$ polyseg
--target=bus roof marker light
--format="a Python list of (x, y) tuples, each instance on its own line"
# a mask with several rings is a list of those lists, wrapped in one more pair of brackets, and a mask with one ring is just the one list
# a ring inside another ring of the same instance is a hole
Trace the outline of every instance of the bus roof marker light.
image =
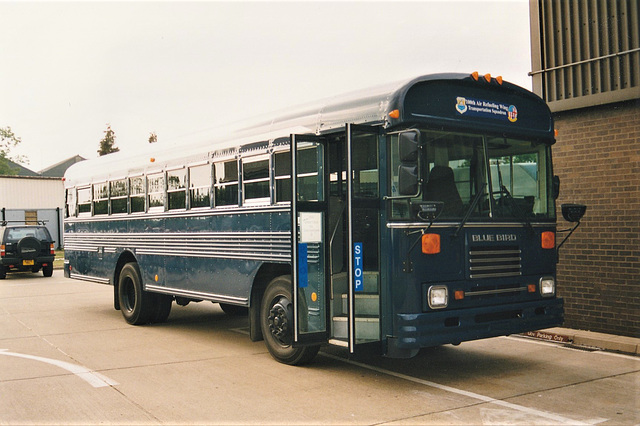
[(150, 161), (151, 163), (155, 162), (155, 158), (154, 157), (150, 157)]
[(488, 73), (483, 76), (486, 82), (489, 83), (490, 83), (492, 78), (490, 73)]
[(479, 73), (476, 71), (474, 71), (471, 75), (472, 78), (476, 81), (480, 80), (479, 79)]
[(397, 109), (390, 111), (388, 115), (390, 118), (397, 119), (400, 117), (400, 113), (398, 109)]
[(501, 85), (503, 84), (503, 80), (502, 76), (497, 76), (495, 79), (498, 84)]

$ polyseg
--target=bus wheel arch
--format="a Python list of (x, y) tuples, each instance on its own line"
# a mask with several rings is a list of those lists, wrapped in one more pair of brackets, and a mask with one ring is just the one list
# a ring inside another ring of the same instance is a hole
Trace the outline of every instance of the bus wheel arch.
[(260, 313), (262, 297), (269, 283), (275, 278), (279, 276), (291, 274), (291, 270), (290, 265), (284, 264), (264, 263), (259, 269), (253, 281), (250, 297), (249, 306), (249, 328), (251, 340), (255, 342), (263, 340), (263, 337), (260, 320)]
[(131, 251), (126, 250), (121, 253), (118, 259), (114, 272), (113, 282), (114, 290), (114, 310), (120, 310), (120, 304), (118, 295), (120, 274), (124, 266), (128, 263), (136, 262), (137, 264), (137, 259)]

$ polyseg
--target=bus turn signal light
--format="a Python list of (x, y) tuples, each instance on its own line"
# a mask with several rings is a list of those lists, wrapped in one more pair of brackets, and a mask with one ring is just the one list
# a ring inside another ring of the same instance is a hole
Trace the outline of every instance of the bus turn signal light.
[(454, 293), (454, 296), (455, 300), (463, 300), (464, 298), (464, 291), (460, 290), (456, 290)]
[(535, 293), (536, 291), (536, 284), (529, 284), (527, 288), (528, 288), (528, 292), (531, 293)]
[(546, 231), (541, 234), (541, 247), (544, 249), (551, 249), (555, 248), (555, 233), (551, 231)]
[(427, 254), (436, 254), (440, 253), (440, 235), (438, 234), (429, 233), (422, 236), (422, 253)]
[(396, 110), (393, 110), (388, 114), (390, 118), (398, 119), (400, 117), (400, 113), (398, 109), (394, 109)]

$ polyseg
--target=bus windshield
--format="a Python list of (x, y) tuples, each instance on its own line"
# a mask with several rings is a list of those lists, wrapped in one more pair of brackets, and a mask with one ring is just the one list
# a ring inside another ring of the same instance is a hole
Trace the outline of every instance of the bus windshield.
[[(549, 145), (532, 141), (479, 134), (420, 130), (420, 141), (422, 151), (421, 172), (423, 184), (419, 195), (411, 200), (392, 200), (391, 219), (416, 219), (412, 216), (411, 201), (439, 201), (444, 203), (443, 210), (438, 220), (461, 220), (468, 212), (470, 221), (495, 220), (510, 221), (555, 219), (555, 206), (552, 194), (552, 178)], [(391, 195), (397, 197), (398, 177), (400, 163), (399, 156), (398, 135), (390, 135)]]

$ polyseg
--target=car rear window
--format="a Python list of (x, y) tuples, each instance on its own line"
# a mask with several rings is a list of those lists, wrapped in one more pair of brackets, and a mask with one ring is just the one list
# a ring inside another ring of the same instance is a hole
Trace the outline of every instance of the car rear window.
[(13, 228), (8, 228), (6, 232), (6, 242), (14, 242), (19, 240), (25, 237), (33, 237), (39, 240), (50, 240), (50, 236), (46, 228), (15, 227)]

